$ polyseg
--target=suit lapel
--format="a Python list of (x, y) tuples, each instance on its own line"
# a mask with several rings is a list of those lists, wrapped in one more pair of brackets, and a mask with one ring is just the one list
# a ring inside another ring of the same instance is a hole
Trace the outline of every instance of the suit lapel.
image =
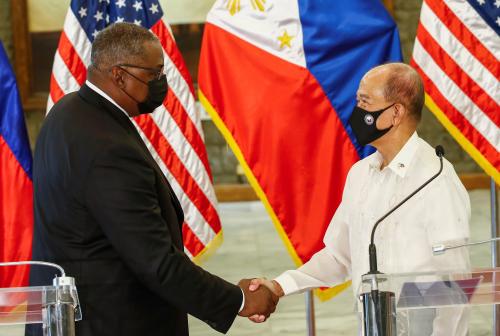
[(173, 203), (178, 219), (181, 226), (184, 220), (184, 214), (181, 205), (172, 188), (156, 161), (152, 156), (146, 145), (138, 132), (133, 125), (133, 131), (132, 133), (136, 140), (143, 150), (147, 159), (150, 163), (155, 169), (157, 173), (161, 177), (168, 189), (172, 203)]
[(169, 223), (179, 234), (180, 246), (182, 246), (182, 227), (184, 219), (184, 214), (181, 205), (170, 184), (161, 170), (156, 161), (151, 154), (137, 130), (128, 116), (127, 116), (118, 108), (112, 103), (87, 86), (88, 85), (83, 85), (79, 91), (79, 95), (88, 102), (99, 107), (110, 114), (112, 118), (116, 120), (128, 133), (135, 143), (137, 143), (142, 150), (146, 159), (155, 170), (157, 174), (163, 180), (169, 194), (173, 206), (177, 216), (179, 225), (171, 225), (174, 223)]

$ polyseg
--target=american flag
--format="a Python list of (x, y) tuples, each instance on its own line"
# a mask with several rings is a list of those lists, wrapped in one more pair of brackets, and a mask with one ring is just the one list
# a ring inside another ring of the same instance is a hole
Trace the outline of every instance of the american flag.
[(500, 102), (500, 0), (424, 0), (411, 63), (423, 77), (426, 94), (426, 104), (439, 120), (461, 145), (496, 182), (500, 185), (500, 110), (499, 106)]
[(221, 223), (216, 209), (217, 204), (201, 126), (201, 122), (196, 106), (192, 81), (182, 57), (176, 45), (169, 26), (163, 17), (163, 12), (157, 0), (72, 0), (65, 19), (64, 27), (55, 56), (51, 77), (47, 111), (64, 95), (77, 90), (84, 84), (90, 60), (91, 45), (98, 32), (114, 22), (131, 22), (149, 29), (158, 37), (163, 47), (165, 59), (165, 70), (169, 87), (168, 94), (162, 106), (150, 115), (142, 115), (134, 119), (134, 124), (148, 148), (170, 183), (181, 203), (185, 216), (183, 231), (185, 251), (195, 262), (211, 248), (216, 246), (222, 239)]

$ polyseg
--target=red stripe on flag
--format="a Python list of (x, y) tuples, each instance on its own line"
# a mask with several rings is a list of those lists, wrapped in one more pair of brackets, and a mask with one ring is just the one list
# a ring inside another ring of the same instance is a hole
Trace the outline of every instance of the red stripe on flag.
[[(33, 227), (33, 189), (32, 182), (26, 174), (24, 170), (17, 160), (4, 139), (0, 135), (0, 182), (0, 221), (1, 225), (0, 230), (0, 240), (3, 244), (0, 247), (0, 261), (3, 262), (31, 260)], [(14, 267), (0, 267), (0, 287), (20, 287), (28, 285), (29, 275), (29, 267), (25, 266), (18, 266)]]
[[(498, 79), (500, 80), (500, 68), (499, 63), (495, 56), (487, 49), (483, 45), (452, 11), (443, 1), (433, 1), (425, 0), (425, 2), (429, 7), (453, 34), (476, 58), (480, 62)], [(435, 24), (440, 24), (436, 22)]]
[(182, 231), (184, 246), (187, 248), (191, 255), (196, 256), (205, 248), (204, 244), (201, 242), (191, 229), (185, 221), (182, 226)]
[(194, 89), (192, 80), (183, 58), (176, 44), (174, 39), (170, 33), (163, 20), (158, 20), (151, 28), (151, 30), (159, 39), (163, 47), (167, 54), (175, 65), (178, 70), (181, 74), (185, 81), (187, 83), (192, 94), (194, 97)]
[(469, 122), (441, 93), (431, 80), (422, 70), (413, 59), (409, 62), (419, 73), (423, 78), (425, 90), (432, 98), (446, 116), (482, 154), (492, 165), (498, 169), (500, 169), (500, 157), (494, 147), (484, 138), (482, 134), (475, 129)]
[(171, 90), (169, 90), (166, 98), (165, 107), (179, 127), (190, 144), (200, 159), (211, 181), (212, 179), (212, 175), (205, 146), (203, 140), (194, 124), (187, 114), (183, 106), (179, 100)]
[(65, 94), (61, 88), (60, 87), (55, 78), (54, 73), (51, 74), (50, 83), (50, 95), (52, 100), (54, 104), (65, 95)]
[(160, 157), (179, 184), (187, 196), (196, 207), (207, 222), (217, 234), (221, 228), (221, 224), (216, 210), (191, 175), (177, 155), (156, 124), (149, 115), (142, 115), (135, 118), (135, 120), (144, 133), (148, 138), (151, 143)]
[(266, 52), (212, 24), (207, 23), (205, 27), (199, 77), (200, 89), (217, 112), (234, 138), (253, 173), (301, 260), (305, 262), (317, 251), (324, 246), (322, 239), (330, 221), (340, 202), (347, 173), (359, 157), (340, 120), (317, 80), (307, 69), (290, 63)]
[(86, 79), (87, 70), (71, 42), (69, 40), (64, 30), (60, 38), (58, 47), (58, 51), (62, 59), (77, 82), (81, 86), (83, 85)]
[(478, 86), (476, 82), (468, 76), (456, 62), (442, 49), (438, 43), (429, 33), (421, 23), (417, 30), (417, 38), (425, 49), (444, 73), (446, 73), (469, 98), (498, 126), (500, 125), (500, 114), (497, 112), (500, 110), (498, 105), (482, 88)]

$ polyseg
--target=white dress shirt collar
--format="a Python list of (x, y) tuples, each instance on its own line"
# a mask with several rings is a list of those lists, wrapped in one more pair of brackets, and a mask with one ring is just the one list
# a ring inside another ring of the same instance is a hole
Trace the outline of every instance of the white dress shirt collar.
[(91, 89), (113, 104), (119, 109), (129, 118), (130, 118), (129, 114), (115, 101), (108, 95), (94, 84), (92, 83), (88, 80), (86, 80), (85, 84)]
[[(417, 132), (415, 131), (405, 144), (389, 164), (386, 168), (388, 168), (401, 177), (404, 177), (417, 150), (418, 146), (418, 140), (419, 138)], [(371, 168), (380, 170), (380, 168), (383, 159), (381, 154), (378, 151), (373, 154), (369, 164)]]

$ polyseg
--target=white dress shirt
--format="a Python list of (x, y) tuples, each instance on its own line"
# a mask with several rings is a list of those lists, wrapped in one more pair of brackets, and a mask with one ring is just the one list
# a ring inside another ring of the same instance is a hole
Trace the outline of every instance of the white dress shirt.
[[(311, 260), (296, 270), (287, 271), (275, 279), (282, 287), (285, 295), (291, 294), (319, 287), (332, 287), (351, 279), (353, 292), (357, 295), (362, 275), (369, 271), (368, 249), (371, 231), (375, 222), (388, 211), (432, 176), (439, 170), (439, 161), (434, 149), (418, 136), (415, 132), (388, 166), (380, 169), (382, 161), (381, 153), (377, 152), (356, 163), (348, 173), (341, 203), (333, 217), (324, 237), (325, 247), (314, 255)], [(458, 249), (447, 251), (445, 255), (433, 256), (432, 245), (445, 242), (466, 242), (469, 236), (470, 202), (468, 194), (449, 162), (445, 158), (443, 172), (438, 177), (382, 222), (377, 229), (375, 236), (375, 243), (377, 247), (379, 272), (388, 273), (397, 273), (442, 270), (468, 270), (470, 265), (467, 249)], [(460, 335), (466, 332), (461, 317), (464, 311), (453, 311), (439, 310), (434, 319), (434, 330), (432, 335)], [(447, 321), (444, 326), (439, 320), (451, 319), (455, 320), (453, 328)], [(450, 328), (462, 329), (454, 332)]]

